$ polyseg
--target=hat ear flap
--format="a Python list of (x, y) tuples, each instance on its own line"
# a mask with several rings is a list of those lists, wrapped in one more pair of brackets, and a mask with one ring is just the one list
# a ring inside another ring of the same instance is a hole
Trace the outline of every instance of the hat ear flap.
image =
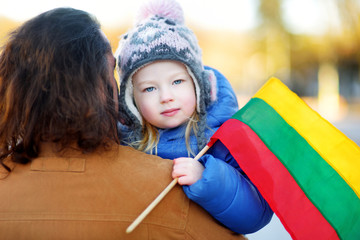
[(209, 81), (210, 88), (210, 92), (211, 102), (212, 102), (216, 101), (217, 97), (217, 85), (215, 73), (211, 70), (205, 70), (204, 73), (205, 77), (204, 79), (208, 81)]
[(137, 127), (142, 126), (142, 118), (136, 106), (134, 100), (133, 93), (132, 74), (129, 78), (128, 76), (128, 81), (126, 82), (123, 81), (120, 86), (119, 105), (119, 114), (120, 122), (124, 125), (125, 125), (129, 126), (133, 128)]
[(119, 100), (119, 111), (118, 115), (120, 123), (123, 125), (130, 126), (132, 122), (129, 116), (128, 115), (127, 113), (126, 115), (127, 110), (122, 103), (121, 105)]

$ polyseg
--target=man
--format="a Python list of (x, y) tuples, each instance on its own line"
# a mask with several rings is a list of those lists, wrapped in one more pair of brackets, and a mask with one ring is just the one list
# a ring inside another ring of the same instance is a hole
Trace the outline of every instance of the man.
[(60, 8), (43, 13), (25, 23), (12, 33), (0, 56), (0, 197), (0, 239), (244, 239), (244, 236), (234, 234), (214, 221), (204, 210), (186, 198), (180, 187), (175, 187), (132, 233), (126, 235), (125, 230), (138, 215), (164, 188), (171, 180), (172, 161), (148, 155), (118, 144), (117, 131), (117, 86), (113, 74), (115, 63), (109, 43), (96, 20), (86, 12), (69, 8)]

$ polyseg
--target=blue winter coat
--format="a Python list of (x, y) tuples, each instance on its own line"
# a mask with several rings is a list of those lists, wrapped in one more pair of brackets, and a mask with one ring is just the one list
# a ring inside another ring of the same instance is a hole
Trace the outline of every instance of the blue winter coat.
[[(202, 178), (195, 183), (189, 186), (183, 186), (184, 191), (189, 198), (200, 205), (211, 214), (214, 218), (233, 231), (244, 234), (254, 232), (260, 229), (264, 226), (271, 220), (273, 213), (271, 209), (255, 187), (239, 167), (236, 161), (222, 143), (217, 141), (199, 161), (205, 166)], [(224, 76), (216, 70), (208, 67), (205, 68), (213, 70), (217, 79), (217, 101), (210, 106), (207, 110), (207, 124), (208, 128), (205, 134), (209, 139), (216, 130), (238, 110), (238, 105), (236, 96), (230, 84)], [(163, 158), (172, 159), (180, 157), (190, 157), (186, 148), (184, 133), (185, 131), (185, 126), (181, 126), (173, 129), (159, 129), (160, 138), (157, 147), (157, 152), (153, 153)], [(202, 149), (198, 149), (195, 136), (191, 136), (190, 141), (190, 145), (193, 152), (197, 153)], [(127, 128), (122, 127), (123, 138), (126, 139)]]

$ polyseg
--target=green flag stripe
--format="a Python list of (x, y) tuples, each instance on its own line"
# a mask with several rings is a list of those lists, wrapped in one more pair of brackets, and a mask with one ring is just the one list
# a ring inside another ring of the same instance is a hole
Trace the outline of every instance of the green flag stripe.
[(248, 125), (262, 140), (265, 144), (279, 159), (302, 189), (309, 199), (319, 210), (334, 228), (341, 239), (360, 239), (360, 200), (351, 188), (331, 166), (311, 147), (301, 135), (295, 130), (269, 105), (261, 99), (257, 98), (252, 98), (247, 104), (232, 117), (241, 121)]

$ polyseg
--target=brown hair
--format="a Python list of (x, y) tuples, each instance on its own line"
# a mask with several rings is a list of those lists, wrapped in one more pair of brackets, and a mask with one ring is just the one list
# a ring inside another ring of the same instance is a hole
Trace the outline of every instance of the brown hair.
[(70, 8), (59, 8), (41, 14), (25, 23), (12, 33), (0, 56), (0, 145), (1, 165), (6, 156), (11, 155), (13, 161), (25, 163), (38, 156), (41, 141), (56, 142), (61, 150), (75, 143), (84, 152), (92, 151), (101, 145), (107, 145), (109, 140), (118, 142), (116, 128), (116, 113), (111, 82), (107, 57), (112, 52), (108, 41), (102, 36), (98, 21), (86, 12)]

